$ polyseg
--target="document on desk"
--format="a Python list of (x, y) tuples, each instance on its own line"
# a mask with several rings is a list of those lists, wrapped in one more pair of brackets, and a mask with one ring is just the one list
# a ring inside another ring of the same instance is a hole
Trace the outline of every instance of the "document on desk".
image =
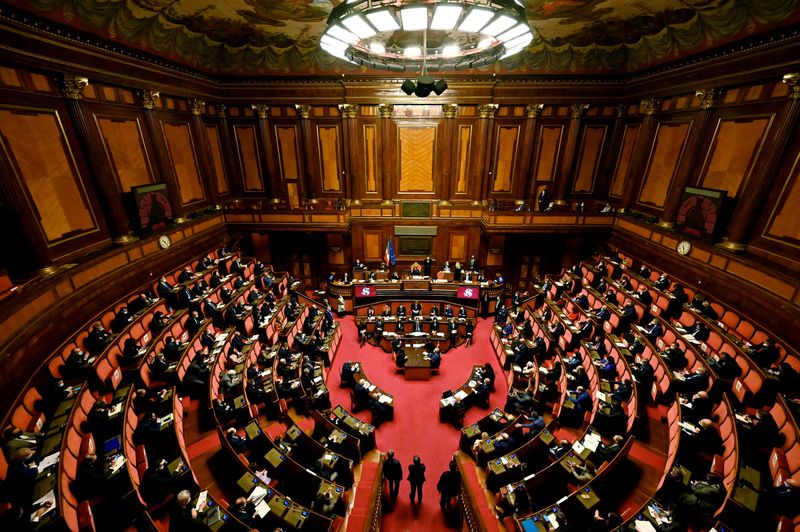
[(262, 499), (257, 505), (256, 503), (254, 515), (258, 517), (263, 519), (270, 511), (269, 505), (266, 500)]
[(60, 450), (45, 457), (39, 462), (37, 470), (38, 470), (38, 474), (58, 463), (60, 455)]
[(560, 526), (555, 514), (546, 514), (544, 517), (550, 524), (554, 530), (559, 528)]
[(576, 441), (572, 446), (572, 448), (575, 452), (576, 454), (580, 454), (584, 451), (585, 447), (584, 446), (580, 441)]
[(258, 505), (262, 500), (263, 500), (267, 493), (266, 489), (260, 485), (256, 485), (248, 497), (248, 501)]
[(644, 520), (636, 520), (635, 523), (635, 528), (637, 532), (657, 532), (657, 530), (650, 521)]
[(467, 394), (465, 391), (461, 390), (458, 390), (454, 395), (455, 398), (460, 401), (464, 400), (467, 396)]
[(207, 501), (208, 496), (208, 492), (206, 490), (202, 491), (198, 494), (198, 496), (197, 501), (194, 507), (195, 511), (200, 511), (200, 509), (204, 507)]
[(41, 498), (34, 502), (33, 507), (37, 509), (31, 516), (31, 522), (36, 523), (43, 517), (37, 514), (38, 509), (43, 508), (46, 506), (49, 510), (42, 515), (45, 515), (51, 511), (56, 507), (56, 499), (54, 490), (51, 490), (43, 496)]
[(379, 402), (382, 403), (387, 404), (391, 404), (392, 400), (392, 398), (386, 395), (384, 395), (382, 394), (379, 399)]

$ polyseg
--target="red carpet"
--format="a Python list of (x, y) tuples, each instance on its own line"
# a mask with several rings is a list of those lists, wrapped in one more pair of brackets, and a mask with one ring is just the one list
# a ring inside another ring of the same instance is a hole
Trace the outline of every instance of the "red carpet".
[[(507, 390), (502, 369), (498, 364), (489, 341), (491, 321), (478, 321), (473, 345), (469, 348), (460, 347), (444, 353), (439, 375), (434, 375), (430, 381), (405, 381), (402, 375), (394, 373), (392, 356), (378, 348), (367, 345), (363, 349), (359, 346), (353, 318), (349, 316), (340, 320), (343, 334), (338, 353), (332, 364), (328, 384), (333, 405), (340, 403), (346, 408), (350, 406), (349, 388), (338, 388), (341, 365), (348, 360), (360, 360), (370, 381), (395, 397), (395, 419), (384, 423), (376, 431), (377, 446), (383, 453), (391, 448), (406, 470), (414, 454), (419, 454), (427, 469), (421, 508), (414, 513), (408, 498), (409, 492), (408, 482), (404, 481), (395, 507), (384, 506), (382, 529), (388, 532), (425, 529), (430, 530), (447, 530), (438, 502), (437, 482), (440, 475), (447, 467), (452, 455), (458, 448), (460, 432), (452, 425), (440, 423), (438, 417), (439, 398), (444, 390), (457, 388), (467, 380), (473, 364), (492, 363), (497, 377), (495, 382), (496, 390), (492, 395), (490, 409), (504, 406)], [(465, 423), (472, 423), (486, 415), (490, 410), (473, 407), (466, 414)], [(357, 416), (368, 423), (371, 419), (369, 411), (360, 411)]]

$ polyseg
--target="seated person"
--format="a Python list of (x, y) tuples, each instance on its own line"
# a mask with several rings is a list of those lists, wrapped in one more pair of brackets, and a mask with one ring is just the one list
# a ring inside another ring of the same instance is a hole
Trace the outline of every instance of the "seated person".
[(733, 379), (741, 375), (742, 369), (730, 355), (729, 353), (723, 352), (716, 359), (712, 357), (707, 358), (708, 363), (714, 370), (718, 377), (722, 379)]
[(522, 416), (526, 419), (524, 423), (517, 423), (515, 426), (522, 429), (527, 429), (527, 436), (531, 437), (537, 434), (546, 427), (545, 422), (543, 417), (533, 410), (530, 415)]
[(238, 454), (244, 453), (247, 449), (247, 445), (248, 443), (246, 437), (239, 435), (235, 427), (229, 427), (226, 432), (226, 438), (228, 442), (231, 446), (234, 451)]
[(228, 512), (248, 527), (253, 527), (256, 519), (255, 516), (255, 505), (244, 497), (238, 497), (228, 508)]
[(688, 363), (685, 353), (680, 347), (677, 342), (672, 342), (672, 344), (662, 352), (662, 357), (669, 368), (674, 370), (683, 369)]
[(392, 313), (391, 308), (389, 304), (385, 304), (381, 315), (384, 317), (391, 317)]
[(419, 301), (415, 301), (411, 306), (411, 316), (415, 318), (421, 316), (421, 309), (422, 309), (421, 305)]
[(443, 316), (448, 319), (453, 317), (454, 315), (452, 307), (448, 304), (446, 304), (444, 309)]
[(708, 473), (706, 481), (692, 481), (690, 484), (690, 492), (679, 496), (678, 503), (688, 510), (698, 510), (710, 516), (718, 509), (723, 502), (727, 494), (721, 478), (717, 475), (713, 473)]
[(407, 313), (405, 305), (401, 304), (400, 304), (397, 309), (397, 316), (400, 317), (406, 317)]
[(597, 472), (595, 465), (591, 461), (587, 460), (583, 465), (573, 465), (567, 461), (571, 473), (577, 482), (584, 484), (589, 482), (596, 476)]
[(430, 361), (431, 368), (435, 369), (440, 367), (441, 361), (441, 352), (437, 346), (430, 354), (425, 357), (426, 359)]
[(780, 353), (774, 340), (768, 337), (763, 343), (757, 346), (747, 346), (747, 350), (748, 354), (757, 364), (763, 368), (769, 367), (776, 362), (780, 354)]
[(93, 325), (88, 337), (85, 339), (85, 344), (90, 354), (94, 356), (100, 354), (111, 339), (111, 335), (103, 326), (99, 321)]

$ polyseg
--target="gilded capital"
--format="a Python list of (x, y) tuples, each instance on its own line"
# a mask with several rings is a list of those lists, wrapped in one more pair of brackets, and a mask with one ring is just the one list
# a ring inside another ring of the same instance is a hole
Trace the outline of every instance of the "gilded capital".
[(700, 100), (700, 104), (702, 109), (709, 109), (713, 108), (716, 104), (722, 92), (721, 89), (700, 89), (696, 91), (695, 96)]
[(251, 104), (251, 108), (255, 111), (259, 119), (264, 119), (268, 118), (269, 106), (265, 104)]
[(391, 118), (393, 114), (394, 106), (391, 104), (384, 104), (378, 104), (378, 112), (380, 118)]
[(645, 115), (652, 115), (656, 113), (660, 107), (661, 103), (661, 99), (657, 98), (649, 98), (641, 100), (641, 105), (644, 109)]
[(482, 104), (478, 106), (479, 118), (494, 118), (496, 113), (499, 108), (499, 104)]
[(160, 97), (160, 92), (155, 90), (149, 89), (143, 89), (138, 93), (141, 100), (142, 106), (145, 109), (150, 110), (154, 107), (156, 102)]
[(784, 75), (782, 80), (787, 86), (789, 90), (788, 97), (794, 99), (800, 98), (800, 73), (790, 73), (785, 75)]
[(190, 99), (190, 107), (192, 114), (198, 116), (202, 115), (205, 111), (205, 101), (201, 99)]
[(338, 107), (341, 113), (343, 118), (355, 118), (359, 115), (360, 107), (356, 104), (339, 104)]
[(306, 119), (310, 118), (311, 110), (311, 105), (305, 104), (295, 104), (295, 108), (299, 114), (302, 119)]
[(585, 115), (586, 111), (590, 108), (590, 104), (573, 104), (570, 106), (571, 116), (572, 119), (579, 119)]
[(527, 118), (539, 118), (541, 115), (545, 104), (528, 104), (526, 107), (526, 114)]
[(219, 104), (217, 107), (217, 114), (219, 118), (226, 118), (227, 116), (227, 106), (224, 104)]
[(83, 95), (83, 91), (89, 83), (88, 78), (82, 76), (68, 75), (64, 75), (62, 82), (61, 90), (65, 98), (73, 100), (81, 100)]
[(628, 105), (623, 104), (619, 104), (615, 106), (615, 114), (616, 118), (623, 118), (627, 115)]
[(443, 104), (442, 107), (443, 114), (445, 118), (455, 118), (458, 110), (458, 104)]

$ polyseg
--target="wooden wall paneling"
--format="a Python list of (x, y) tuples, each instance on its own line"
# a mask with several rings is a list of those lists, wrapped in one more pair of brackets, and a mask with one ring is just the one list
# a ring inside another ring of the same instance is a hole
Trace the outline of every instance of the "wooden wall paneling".
[(442, 125), (442, 132), (438, 149), (442, 155), (440, 156), (441, 166), (441, 176), (438, 196), (441, 200), (440, 205), (450, 205), (453, 188), (453, 148), (455, 145), (454, 139), (455, 123), (454, 119), (458, 109), (458, 106), (454, 104), (446, 104), (442, 106), (442, 111), (444, 118)]
[(622, 135), (622, 139), (617, 152), (615, 166), (613, 170), (613, 178), (609, 192), (609, 196), (617, 198), (622, 198), (623, 189), (634, 153), (634, 149), (638, 136), (640, 128), (640, 124), (634, 123), (632, 124), (624, 124), (624, 129)]
[(373, 262), (382, 260), (385, 244), (383, 237), (383, 230), (381, 229), (372, 230), (364, 229), (362, 235), (361, 250), (362, 248), (363, 261), (369, 261)]
[(159, 181), (167, 185), (171, 207), (176, 221), (182, 222), (184, 210), (179, 186), (171, 164), (165, 137), (162, 130), (158, 125), (159, 118), (174, 119), (175, 115), (172, 113), (153, 110), (160, 100), (159, 92), (152, 90), (143, 90), (139, 94), (143, 109), (144, 119), (155, 157), (156, 167), (156, 173)]
[(210, 166), (209, 171), (213, 177), (213, 182), (218, 196), (227, 196), (230, 192), (229, 180), (226, 174), (225, 156), (223, 154), (222, 141), (220, 131), (221, 127), (216, 124), (204, 123), (205, 135), (209, 157), (209, 162)]
[(706, 155), (697, 185), (706, 188), (725, 190), (730, 198), (736, 198), (742, 185), (750, 175), (766, 140), (774, 115), (756, 117), (744, 117), (718, 118)]
[(378, 145), (379, 129), (379, 125), (368, 123), (362, 124), (364, 164), (365, 192), (366, 196), (378, 194), (382, 176), (379, 171), (378, 156), (379, 144)]
[(256, 131), (256, 127), (251, 124), (243, 124), (233, 123), (234, 136), (240, 171), (243, 181), (243, 189), (245, 193), (250, 192), (255, 192), (262, 193), (265, 191), (260, 151), (260, 145), (257, 140)]
[(344, 175), (343, 184), (345, 197), (354, 201), (356, 205), (361, 204), (360, 197), (364, 193), (356, 188), (360, 183), (358, 176), (362, 176), (360, 162), (363, 161), (363, 157), (359, 157), (359, 151), (352, 148), (359, 142), (360, 137), (357, 118), (360, 112), (359, 106), (351, 104), (339, 104), (339, 110), (342, 122), (343, 140), (344, 144), (347, 148), (344, 152)]
[(102, 142), (104, 154), (109, 164), (118, 185), (120, 193), (130, 192), (132, 187), (145, 185), (154, 183), (153, 171), (147, 153), (141, 121), (138, 116), (123, 117), (125, 116), (93, 113), (94, 121)]
[(208, 199), (207, 203), (214, 205), (218, 205), (218, 196), (217, 192), (218, 182), (217, 171), (213, 164), (207, 133), (202, 117), (206, 112), (206, 105), (205, 101), (197, 99), (192, 99), (189, 103), (190, 109), (193, 117), (191, 123), (191, 130), (194, 150), (196, 155), (200, 177)]
[(565, 126), (562, 121), (554, 122), (550, 119), (542, 119), (539, 129), (537, 145), (533, 166), (533, 188), (530, 195), (535, 198), (543, 188), (548, 188), (552, 194), (552, 185), (560, 167), (564, 130)]
[(620, 206), (623, 212), (634, 204), (642, 184), (657, 130), (658, 121), (657, 114), (661, 104), (659, 98), (646, 98), (637, 106), (631, 105), (628, 113), (643, 113), (641, 124), (633, 149), (633, 155), (624, 182)]
[(426, 196), (435, 194), (435, 184), (440, 176), (436, 175), (437, 167), (437, 144), (438, 124), (429, 122), (405, 122), (398, 124), (398, 143), (397, 147), (399, 156), (398, 181), (398, 194), (408, 196)]
[(311, 105), (294, 105), (295, 109), (300, 116), (300, 125), (299, 156), (302, 163), (302, 171), (299, 178), (302, 192), (302, 201), (305, 202), (310, 199), (317, 197), (314, 190), (314, 183), (319, 181), (320, 177), (317, 171), (318, 166), (312, 158), (316, 153), (313, 147), (315, 141), (310, 120), (311, 114)]
[(276, 148), (278, 140), (274, 135), (275, 131), (270, 126), (269, 113), (271, 108), (264, 104), (255, 104), (249, 109), (245, 108), (244, 112), (254, 111), (257, 118), (256, 122), (261, 155), (261, 169), (264, 183), (268, 186), (268, 193), (272, 200), (278, 202), (287, 202), (285, 183), (281, 178), (281, 171), (279, 157), (279, 152)]
[[(340, 194), (343, 188), (341, 180), (342, 172), (342, 158), (341, 127), (335, 124), (326, 125), (316, 124), (316, 130), (317, 144), (319, 156), (318, 157), (321, 193), (326, 194)], [(375, 155), (374, 151), (370, 154), (373, 167), (373, 180), (374, 176)]]
[(523, 140), (520, 157), (520, 176), (518, 189), (515, 192), (517, 196), (531, 200), (535, 199), (532, 194), (535, 188), (533, 185), (533, 162), (535, 158), (535, 148), (537, 139), (538, 121), (544, 107), (544, 104), (530, 104), (525, 107), (526, 117)]
[(2, 144), (2, 155), (8, 170), (9, 184), (16, 189), (18, 201), (14, 207), (26, 216), (22, 223), (36, 228), (28, 233), (39, 259), (46, 264), (106, 238), (106, 226), (98, 211), (90, 186), (87, 182), (88, 174), (84, 165), (81, 152), (70, 140), (75, 134), (61, 119), (65, 111), (62, 106), (48, 108), (0, 106), (0, 140)]
[(467, 121), (458, 120), (455, 125), (456, 138), (454, 142), (454, 147), (452, 154), (454, 158), (454, 162), (452, 163), (454, 184), (452, 188), (452, 196), (456, 198), (462, 198), (469, 195), (468, 184), (470, 180), (473, 127), (472, 120), (467, 123)]
[(302, 173), (303, 163), (300, 159), (297, 125), (283, 122), (277, 123), (273, 122), (273, 132), (276, 142), (276, 152), (278, 156), (278, 167), (281, 185), (285, 188), (290, 206), (297, 208), (300, 204), (300, 196), (302, 192), (300, 177)]
[(335, 270), (339, 275), (344, 272), (342, 269), (345, 265), (345, 242), (342, 234), (336, 233), (327, 233), (326, 238), (328, 261), (328, 266), (337, 268)]
[(392, 116), (393, 116), (394, 106), (390, 104), (380, 104), (378, 108), (380, 120), (379, 121), (380, 133), (378, 141), (378, 152), (380, 155), (380, 164), (378, 164), (378, 174), (380, 177), (380, 194), (384, 203), (390, 204), (396, 193), (397, 173), (396, 175), (397, 164), (396, 160), (397, 156), (396, 148), (397, 144), (397, 128)]
[(480, 144), (473, 144), (474, 148), (477, 148), (477, 158), (479, 162), (477, 166), (477, 194), (475, 197), (480, 201), (485, 201), (489, 195), (490, 186), (492, 182), (492, 166), (493, 142), (494, 138), (493, 134), (493, 122), (496, 114), (499, 108), (499, 104), (482, 104), (478, 106), (478, 122), (480, 126), (478, 137)]
[(774, 126), (766, 148), (758, 161), (757, 168), (746, 182), (729, 224), (728, 231), (722, 245), (732, 251), (741, 251), (745, 248), (754, 228), (753, 220), (759, 218), (765, 206), (765, 201), (775, 181), (784, 156), (791, 145), (791, 140), (798, 130), (798, 122), (800, 122), (800, 74), (794, 73), (783, 76), (783, 81), (788, 87), (787, 97)]
[(506, 119), (496, 118), (494, 122), (492, 167), (491, 176), (491, 186), (490, 191), (493, 195), (504, 196), (511, 196), (518, 186), (516, 178), (519, 172), (520, 161), (522, 157), (519, 156), (523, 123), (519, 120), (510, 121)]
[(601, 164), (605, 146), (608, 126), (604, 125), (587, 125), (583, 127), (582, 137), (580, 143), (579, 153), (574, 182), (572, 190), (572, 194), (591, 194), (594, 190), (596, 178)]
[(167, 153), (179, 190), (182, 206), (195, 208), (201, 206), (206, 199), (206, 195), (200, 174), (196, 145), (189, 123), (185, 122), (174, 122), (161, 120), (161, 128), (167, 147)]
[(218, 125), (218, 131), (224, 168), (228, 179), (229, 191), (232, 196), (237, 196), (245, 194), (245, 177), (242, 172), (241, 160), (239, 154), (239, 148), (235, 133), (234, 127), (228, 118), (228, 107), (224, 104), (220, 104), (217, 109)]
[(469, 257), (468, 251), (469, 233), (468, 231), (461, 231), (453, 229), (449, 231), (448, 260), (452, 261), (451, 268), (454, 267), (454, 261), (460, 261), (462, 266), (466, 266), (466, 262)]
[(573, 104), (570, 108), (570, 119), (567, 132), (563, 154), (561, 169), (554, 184), (554, 190), (551, 194), (556, 205), (566, 205), (566, 199), (572, 187), (576, 165), (579, 136), (582, 128), (582, 119), (590, 106), (587, 104)]
[[(78, 133), (78, 137), (85, 154), (90, 176), (97, 194), (101, 199), (100, 208), (115, 243), (123, 243), (133, 239), (131, 224), (123, 200), (120, 188), (114, 174), (114, 162), (110, 157), (98, 128), (90, 126), (89, 113), (82, 99), (83, 92), (88, 85), (86, 78), (63, 76), (60, 81), (67, 108)], [(148, 162), (143, 161), (139, 171), (152, 181), (152, 172)], [(137, 120), (134, 137), (138, 146), (143, 145), (141, 127)], [(135, 154), (135, 147), (131, 151)]]
[(646, 166), (645, 175), (637, 200), (637, 205), (658, 210), (662, 210), (676, 173), (677, 167), (684, 152), (690, 129), (692, 125), (691, 121), (675, 122), (662, 121), (658, 124), (656, 134), (652, 146), (649, 160)]

